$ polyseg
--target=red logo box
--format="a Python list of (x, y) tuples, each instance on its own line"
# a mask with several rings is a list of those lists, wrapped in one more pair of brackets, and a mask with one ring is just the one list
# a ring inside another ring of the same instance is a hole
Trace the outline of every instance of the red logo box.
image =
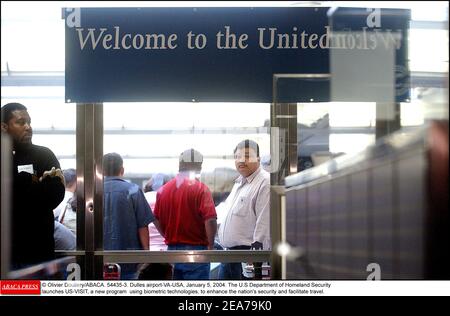
[(27, 295), (34, 294), (41, 295), (41, 287), (40, 280), (2, 280), (0, 283), (0, 294), (5, 295)]

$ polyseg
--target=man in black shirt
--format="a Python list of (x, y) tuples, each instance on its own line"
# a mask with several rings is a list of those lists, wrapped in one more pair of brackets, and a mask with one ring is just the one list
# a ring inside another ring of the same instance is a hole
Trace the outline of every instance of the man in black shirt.
[(61, 172), (59, 162), (51, 150), (45, 147), (32, 144), (32, 135), (31, 120), (26, 107), (19, 103), (8, 103), (1, 108), (1, 131), (10, 135), (13, 143), (11, 157), (13, 164), (13, 188), (11, 221), (12, 225), (11, 240), (12, 269), (22, 268), (34, 264), (53, 259), (55, 243), (54, 238), (54, 225), (53, 210), (63, 199), (65, 190), (64, 178)]

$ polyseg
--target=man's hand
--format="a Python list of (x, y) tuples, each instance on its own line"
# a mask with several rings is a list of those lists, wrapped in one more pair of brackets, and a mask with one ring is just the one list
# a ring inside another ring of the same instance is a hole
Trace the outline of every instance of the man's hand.
[(64, 176), (60, 168), (56, 169), (54, 168), (56, 167), (52, 167), (52, 169), (44, 172), (42, 176), (39, 180), (41, 182), (47, 177), (56, 177), (60, 178), (61, 181), (64, 186), (65, 186), (65, 181)]
[[(252, 242), (250, 250), (262, 250), (263, 248), (263, 244), (257, 241), (253, 243)], [(246, 262), (247, 265), (252, 265), (255, 263), (251, 262)]]

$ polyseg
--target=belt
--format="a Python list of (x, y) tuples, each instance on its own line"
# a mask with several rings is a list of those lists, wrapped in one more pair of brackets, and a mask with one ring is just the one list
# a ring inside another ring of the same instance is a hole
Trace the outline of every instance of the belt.
[(251, 246), (240, 245), (236, 246), (227, 248), (227, 250), (247, 250), (251, 249)]

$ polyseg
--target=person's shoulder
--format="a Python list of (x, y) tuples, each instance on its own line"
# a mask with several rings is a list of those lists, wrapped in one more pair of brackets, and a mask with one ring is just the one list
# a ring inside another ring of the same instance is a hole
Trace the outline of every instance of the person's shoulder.
[(175, 186), (176, 188), (176, 178), (174, 178), (172, 179), (162, 186), (156, 191), (156, 194), (163, 194), (163, 193), (173, 189)]
[(263, 169), (262, 168), (254, 180), (255, 184), (256, 185), (258, 186), (258, 190), (261, 190), (270, 189), (270, 174), (266, 171)]
[(175, 185), (177, 181), (176, 177), (173, 178), (168, 181), (168, 182), (158, 189), (158, 191), (164, 187), (169, 186)]
[(132, 182), (126, 181), (126, 180), (119, 177), (108, 177), (104, 179), (104, 183), (111, 187), (115, 189), (128, 190), (132, 189), (135, 190), (139, 189), (139, 186), (136, 184)]
[(137, 193), (136, 192), (140, 191), (140, 186), (132, 182), (127, 181), (123, 179), (121, 179), (122, 181), (120, 182), (122, 186), (124, 186), (126, 187), (133, 192)]
[(198, 180), (199, 184), (197, 188), (198, 189), (197, 192), (199, 193), (203, 193), (201, 194), (205, 193), (213, 195), (212, 194), (210, 188), (204, 183), (200, 181), (199, 182)]
[(33, 144), (32, 145), (32, 149), (37, 152), (45, 154), (49, 154), (54, 155), (53, 151), (49, 148), (44, 146)]
[(270, 173), (265, 170), (262, 168), (261, 168), (259, 173), (258, 176), (259, 177), (264, 181), (266, 182), (269, 181), (270, 183)]
[(199, 180), (197, 180), (198, 184), (198, 187), (202, 189), (202, 190), (205, 189), (209, 189), (207, 185), (203, 182)]
[(49, 148), (44, 146), (35, 144), (31, 144), (31, 146), (34, 150), (43, 151), (52, 151)]

